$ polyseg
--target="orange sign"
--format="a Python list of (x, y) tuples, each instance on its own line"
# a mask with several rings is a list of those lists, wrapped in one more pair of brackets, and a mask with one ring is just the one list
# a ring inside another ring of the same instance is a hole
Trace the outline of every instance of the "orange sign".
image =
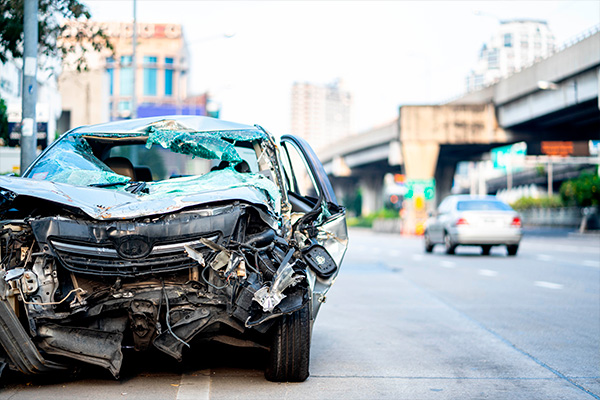
[(551, 156), (561, 156), (563, 157), (571, 155), (574, 153), (574, 147), (572, 141), (541, 141), (541, 150), (543, 154)]

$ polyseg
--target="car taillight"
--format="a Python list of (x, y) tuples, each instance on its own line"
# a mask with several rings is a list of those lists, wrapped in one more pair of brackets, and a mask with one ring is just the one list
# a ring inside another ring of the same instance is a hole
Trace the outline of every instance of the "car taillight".
[(514, 217), (511, 223), (511, 226), (520, 227), (521, 227), (521, 219), (518, 217)]
[(458, 226), (463, 225), (467, 225), (469, 224), (467, 220), (464, 218), (460, 218), (456, 221), (455, 225)]

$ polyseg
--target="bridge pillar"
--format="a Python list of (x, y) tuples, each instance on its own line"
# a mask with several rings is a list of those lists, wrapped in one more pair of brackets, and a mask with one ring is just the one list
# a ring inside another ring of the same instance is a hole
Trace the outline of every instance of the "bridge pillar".
[(379, 175), (367, 175), (369, 176), (362, 177), (359, 182), (362, 198), (362, 215), (373, 213), (383, 208), (383, 176)]
[[(407, 180), (418, 179), (429, 179), (434, 178), (440, 150), (440, 144), (435, 141), (406, 141), (402, 144), (403, 150), (404, 163)], [(427, 205), (422, 196), (416, 196), (411, 199), (405, 200), (403, 204), (404, 213), (403, 233), (406, 234), (422, 233), (425, 220), (427, 219)]]
[(403, 148), (403, 155), (405, 163), (406, 179), (428, 179), (434, 177), (440, 148), (439, 142), (431, 141), (407, 141), (402, 144)]

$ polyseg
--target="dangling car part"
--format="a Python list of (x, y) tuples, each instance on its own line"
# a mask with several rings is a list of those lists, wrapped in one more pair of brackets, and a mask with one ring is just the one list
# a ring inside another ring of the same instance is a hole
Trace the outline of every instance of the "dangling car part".
[(34, 161), (21, 177), (0, 177), (0, 363), (29, 374), (69, 369), (73, 361), (102, 366), (118, 378), (125, 346), (141, 351), (154, 347), (181, 361), (183, 349), (207, 340), (268, 349), (270, 353), (265, 377), (275, 381), (303, 381), (308, 377), (311, 327), (327, 292), (338, 274), (348, 241), (344, 209), (338, 203), (322, 166), (306, 142), (293, 136), (283, 136), (279, 143), (262, 127), (242, 125), (204, 117), (179, 116), (130, 120), (78, 128), (64, 134)]

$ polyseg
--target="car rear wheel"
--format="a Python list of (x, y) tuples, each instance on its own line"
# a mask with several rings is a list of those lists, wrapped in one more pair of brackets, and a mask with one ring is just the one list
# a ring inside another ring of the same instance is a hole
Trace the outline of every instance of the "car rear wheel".
[(431, 243), (431, 239), (427, 231), (424, 234), (424, 240), (425, 252), (428, 253), (432, 253), (434, 246), (435, 245)]
[(507, 245), (507, 251), (509, 256), (514, 256), (517, 254), (519, 245)]
[(311, 339), (311, 331), (310, 310), (308, 302), (303, 308), (291, 314), (282, 316), (277, 323), (274, 329), (274, 334), (268, 362), (265, 374), (266, 379), (276, 382), (301, 382), (306, 380), (309, 375), (310, 345)]
[(446, 254), (451, 254), (449, 255), (455, 254), (455, 250), (457, 246), (458, 245), (454, 244), (449, 234), (445, 232), (444, 237), (444, 242)]
[(484, 245), (486, 246), (482, 246), (482, 255), (490, 255), (491, 250), (492, 246), (488, 245)]

